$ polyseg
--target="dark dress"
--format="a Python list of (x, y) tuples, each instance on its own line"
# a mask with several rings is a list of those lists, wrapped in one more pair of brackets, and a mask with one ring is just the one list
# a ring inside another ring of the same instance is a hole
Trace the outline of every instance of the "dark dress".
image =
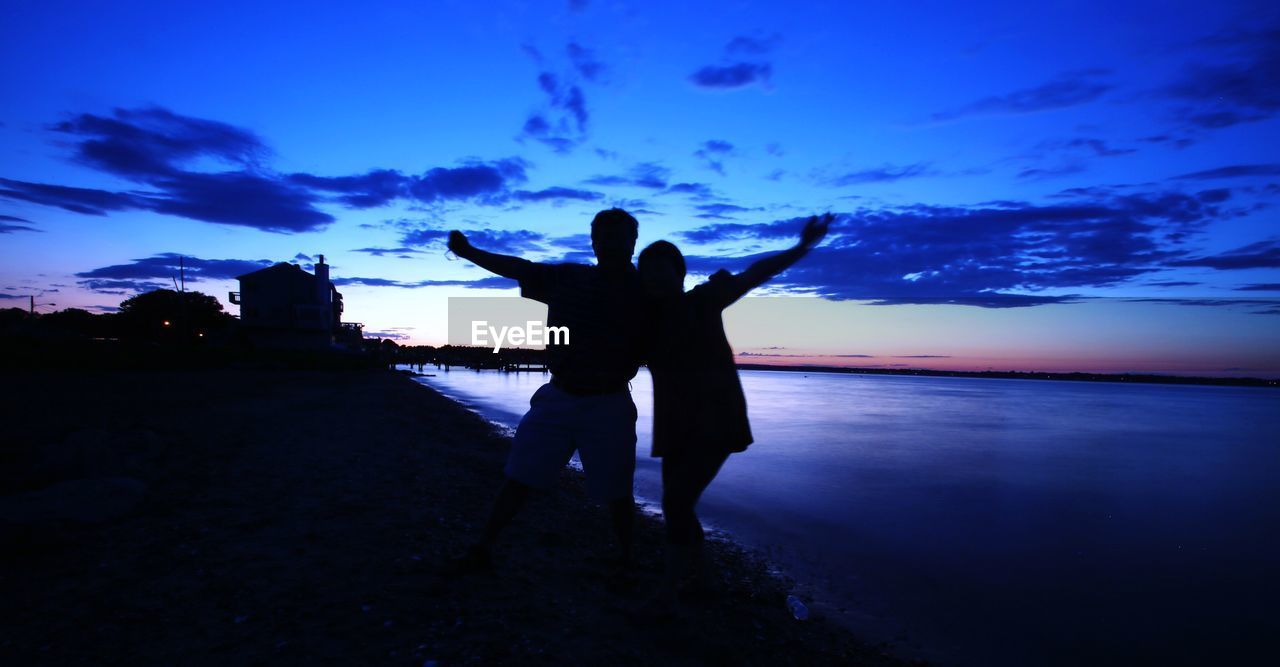
[(725, 454), (744, 451), (753, 440), (749, 424), (745, 399), (738, 376), (733, 353), (724, 331), (721, 312), (750, 289), (739, 276), (722, 271), (688, 292), (651, 302), (651, 317), (649, 365), (654, 387), (653, 457), (699, 452)]

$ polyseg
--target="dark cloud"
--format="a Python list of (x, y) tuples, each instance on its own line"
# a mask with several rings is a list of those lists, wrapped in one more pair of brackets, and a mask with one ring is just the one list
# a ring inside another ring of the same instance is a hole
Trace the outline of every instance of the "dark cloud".
[(108, 293), (118, 293), (122, 290), (143, 291), (167, 287), (184, 271), (186, 282), (198, 282), (202, 280), (227, 280), (272, 265), (271, 260), (205, 259), (173, 253), (163, 253), (146, 258), (136, 259), (126, 264), (110, 265), (75, 274), (81, 286), (94, 291)]
[[(109, 117), (83, 113), (52, 127), (55, 132), (75, 137), (73, 150), (76, 161), (144, 186), (148, 189), (123, 192), (0, 179), (0, 197), (26, 201), (91, 215), (133, 210), (151, 211), (210, 223), (243, 226), (274, 232), (302, 232), (323, 228), (336, 218), (316, 207), (330, 201), (352, 208), (371, 208), (404, 199), (427, 204), (447, 200), (470, 200), (479, 203), (501, 203), (511, 185), (525, 181), (524, 161), (514, 158), (490, 162), (470, 161), (456, 167), (436, 167), (416, 177), (393, 170), (373, 170), (359, 175), (330, 177), (301, 173), (278, 175), (264, 168), (259, 161), (271, 152), (254, 133), (221, 122), (183, 116), (156, 106), (137, 110), (115, 109)], [(188, 167), (197, 161), (203, 167), (212, 163), (231, 167), (221, 171), (197, 171)]]
[(930, 163), (922, 162), (902, 166), (886, 165), (877, 168), (854, 171), (842, 174), (826, 179), (830, 185), (840, 187), (857, 184), (881, 182), (891, 182), (911, 178), (935, 175), (939, 172), (930, 169)]
[(763, 59), (776, 45), (780, 38), (777, 34), (767, 37), (738, 36), (729, 41), (723, 50), (722, 65), (709, 65), (698, 69), (687, 77), (695, 85), (702, 88), (724, 90), (740, 89), (757, 83), (766, 88), (772, 75), (772, 65)]
[(1170, 262), (1170, 266), (1195, 267), (1207, 267), (1222, 270), (1230, 270), (1264, 268), (1280, 268), (1280, 241), (1272, 239), (1254, 243), (1220, 254), (1179, 260)]
[(1186, 287), (1199, 285), (1202, 283), (1191, 281), (1158, 281), (1154, 282), (1144, 283), (1149, 286), (1162, 287)]
[(175, 176), (182, 173), (181, 165), (196, 158), (210, 158), (243, 166), (251, 165), (269, 152), (264, 143), (250, 131), (220, 122), (183, 116), (158, 106), (138, 109), (115, 108), (110, 117), (84, 113), (52, 126), (53, 131), (79, 137), (75, 152), (78, 159), (100, 170), (137, 180), (166, 175)]
[(1206, 180), (1263, 176), (1271, 176), (1280, 175), (1280, 164), (1253, 164), (1249, 165), (1232, 165), (1184, 174), (1170, 180)]
[(1244, 285), (1236, 288), (1235, 289), (1239, 291), (1280, 291), (1280, 283), (1259, 283), (1257, 284)]
[(633, 186), (654, 189), (666, 188), (670, 174), (670, 170), (656, 163), (646, 162), (635, 165), (624, 175), (604, 175), (592, 177), (583, 182), (591, 185), (604, 186)]
[(512, 193), (512, 198), (518, 201), (532, 202), (573, 200), (584, 201), (595, 201), (601, 199), (604, 195), (598, 192), (561, 187), (552, 187), (541, 190), (535, 191), (516, 191)]
[(593, 51), (571, 40), (566, 47), (566, 52), (575, 70), (585, 79), (592, 82), (600, 80), (606, 71), (606, 67), (595, 55)]
[(140, 209), (146, 209), (148, 200), (143, 197), (126, 193), (117, 193), (94, 189), (35, 183), (0, 178), (0, 197), (24, 201), (61, 208), (74, 212), (89, 215), (105, 215), (110, 212)]
[(1174, 113), (1183, 121), (1200, 128), (1215, 129), (1272, 118), (1280, 112), (1280, 23), (1267, 26), (1227, 30), (1202, 40), (1199, 45), (1204, 48), (1191, 63), (1184, 67), (1178, 78), (1158, 91), (1157, 95), (1171, 99), (1181, 104)]
[(947, 121), (974, 115), (1005, 114), (1021, 114), (1070, 107), (1094, 101), (1114, 87), (1100, 79), (1111, 73), (1104, 69), (1089, 69), (1062, 73), (1054, 79), (1042, 85), (1005, 94), (987, 97), (955, 109), (933, 114), (934, 121)]
[(689, 76), (689, 80), (696, 85), (703, 88), (726, 90), (739, 89), (755, 83), (767, 84), (772, 74), (772, 66), (767, 63), (758, 63), (740, 62), (723, 66), (706, 66), (697, 70)]
[(1087, 170), (1083, 164), (1075, 163), (1046, 168), (1030, 168), (1022, 170), (1016, 174), (1017, 178), (1025, 180), (1042, 180), (1067, 175), (1081, 173)]
[(732, 39), (725, 47), (725, 54), (739, 56), (757, 56), (769, 53), (781, 42), (781, 36), (776, 33), (765, 37), (739, 36)]
[[(878, 209), (863, 209), (839, 215), (827, 244), (773, 282), (778, 288), (840, 299), (862, 299), (876, 303), (963, 304), (991, 307), (1017, 307), (1077, 300), (1070, 295), (1043, 295), (1038, 292), (1118, 286), (1141, 276), (1161, 271), (1188, 257), (1187, 251), (1169, 236), (1174, 232), (1192, 233), (1228, 213), (1194, 196), (1176, 192), (1084, 196), (1053, 206), (1004, 201), (967, 207), (917, 205)], [(686, 240), (705, 245), (727, 241), (788, 242), (796, 237), (804, 219), (798, 218), (761, 224), (719, 223), (682, 233)], [(687, 257), (691, 273), (709, 273), (722, 267), (738, 271), (763, 254), (727, 260), (694, 254)]]
[(1061, 143), (1061, 147), (1069, 149), (1074, 149), (1081, 148), (1086, 149), (1094, 155), (1098, 157), (1112, 157), (1134, 153), (1137, 149), (1125, 148), (1116, 148), (1108, 145), (1105, 140), (1094, 138), (1076, 138)]
[(403, 281), (391, 279), (371, 277), (342, 277), (331, 279), (336, 286), (348, 286), (352, 285), (375, 287), (417, 288), (424, 287), (451, 286), (466, 287), (478, 289), (503, 289), (517, 287), (517, 282), (497, 275), (483, 278), (470, 280), (459, 279), (449, 280), (435, 280)]
[(370, 247), (353, 249), (352, 252), (359, 252), (368, 254), (372, 256), (383, 257), (389, 255), (404, 259), (409, 259), (412, 254), (420, 254), (424, 252), (420, 249), (404, 246), (396, 248), (386, 248)]
[[(19, 217), (6, 215), (0, 215), (0, 234), (4, 234), (22, 231), (38, 232), (42, 231), (30, 226), (30, 221)], [(14, 224), (16, 223), (26, 223), (24, 224)]]
[(712, 203), (694, 206), (699, 212), (696, 217), (704, 219), (733, 219), (731, 214), (754, 211), (759, 209), (745, 207), (728, 203)]
[(729, 142), (721, 140), (709, 140), (704, 142), (699, 149), (692, 154), (703, 161), (706, 167), (724, 176), (723, 159), (735, 153), (735, 147)]
[(1065, 140), (1048, 140), (1040, 142), (1028, 153), (1011, 158), (1011, 161), (1029, 164), (1016, 173), (1017, 178), (1024, 180), (1042, 180), (1086, 172), (1091, 160), (1117, 157), (1137, 152), (1136, 149), (1115, 147), (1102, 139), (1087, 137), (1078, 137)]
[(374, 338), (394, 340), (407, 340), (411, 338), (410, 334), (400, 331), (395, 330), (377, 331), (364, 330), (363, 335), (366, 339), (370, 338)]
[[(521, 254), (544, 251), (546, 238), (542, 233), (525, 230), (482, 230), (463, 230), (470, 242), (481, 249), (507, 254)], [(448, 236), (449, 230), (432, 227), (420, 227), (405, 230), (402, 235), (401, 242), (405, 248), (418, 248), (444, 242)]]
[(546, 68), (548, 62), (536, 48), (526, 45), (525, 50), (538, 65), (544, 68), (538, 75), (537, 84), (546, 98), (542, 107), (528, 115), (518, 138), (535, 140), (560, 153), (567, 153), (586, 140), (590, 115), (580, 81), (600, 82), (607, 68), (590, 49), (572, 40), (566, 46), (568, 65), (561, 74)]
[(685, 194), (696, 200), (703, 200), (711, 198), (715, 196), (709, 185), (701, 183), (682, 182), (670, 185), (663, 192), (663, 194)]

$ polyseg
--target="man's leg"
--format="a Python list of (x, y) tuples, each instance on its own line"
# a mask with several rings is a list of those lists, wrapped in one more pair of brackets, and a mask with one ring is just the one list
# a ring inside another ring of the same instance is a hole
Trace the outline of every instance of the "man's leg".
[(514, 518), (526, 504), (530, 493), (530, 487), (513, 479), (507, 478), (501, 488), (487, 519), (480, 537), (463, 555), (453, 560), (447, 569), (448, 574), (458, 575), (487, 572), (492, 571), (492, 549), (500, 533)]
[(545, 486), (550, 484), (572, 455), (573, 447), (564, 425), (566, 417), (562, 398), (558, 390), (550, 385), (544, 385), (531, 397), (530, 408), (519, 424), (504, 470), (506, 477), (487, 519), (478, 541), (461, 557), (455, 560), (449, 569), (456, 574), (488, 571), (492, 569), (491, 552), (502, 530), (507, 527), (527, 503), (532, 486)]
[(629, 393), (620, 392), (612, 395), (578, 398), (579, 404), (575, 412), (578, 418), (575, 439), (586, 479), (588, 493), (594, 500), (607, 504), (613, 530), (617, 543), (620, 567), (630, 566), (633, 542), (635, 508), (633, 494), (636, 439), (636, 410)]
[(476, 545), (486, 550), (491, 550), (497, 539), (500, 532), (508, 525), (526, 504), (531, 490), (529, 486), (507, 477), (500, 491), (484, 527), (479, 541)]
[(629, 567), (631, 562), (634, 528), (635, 507), (633, 497), (628, 497), (623, 499), (615, 500), (609, 504), (609, 511), (612, 524), (619, 550), (619, 564), (623, 567)]

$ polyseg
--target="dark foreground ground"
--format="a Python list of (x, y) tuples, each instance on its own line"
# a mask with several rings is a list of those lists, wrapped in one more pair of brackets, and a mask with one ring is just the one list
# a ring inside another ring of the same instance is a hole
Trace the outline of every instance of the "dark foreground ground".
[(540, 496), (507, 535), (497, 576), (453, 580), (439, 575), (439, 564), (462, 549), (491, 502), (508, 442), (464, 408), (405, 377), (387, 372), (67, 372), (8, 372), (0, 424), (0, 663), (14, 665), (67, 664), (497, 664), (901, 664), (819, 618), (796, 622), (785, 608), (786, 582), (768, 575), (765, 563), (730, 544), (714, 544), (714, 558), (723, 575), (713, 596), (688, 602), (680, 621), (658, 629), (636, 628), (624, 614), (651, 590), (659, 575), (659, 523), (641, 519), (638, 573), (629, 589), (608, 576), (607, 523), (602, 509), (586, 503), (578, 477), (567, 471), (555, 491)]

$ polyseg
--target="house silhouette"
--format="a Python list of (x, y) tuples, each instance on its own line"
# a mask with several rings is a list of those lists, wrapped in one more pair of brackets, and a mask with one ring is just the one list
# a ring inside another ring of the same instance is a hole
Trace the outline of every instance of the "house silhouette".
[(298, 265), (284, 262), (239, 276), (240, 291), (229, 294), (231, 303), (240, 305), (241, 328), (253, 344), (264, 347), (301, 348), (327, 348), (338, 342), (349, 344), (353, 336), (357, 344), (361, 337), (361, 324), (342, 323), (343, 298), (329, 278), (329, 268), (321, 254), (314, 267), (315, 274), (309, 273)]

